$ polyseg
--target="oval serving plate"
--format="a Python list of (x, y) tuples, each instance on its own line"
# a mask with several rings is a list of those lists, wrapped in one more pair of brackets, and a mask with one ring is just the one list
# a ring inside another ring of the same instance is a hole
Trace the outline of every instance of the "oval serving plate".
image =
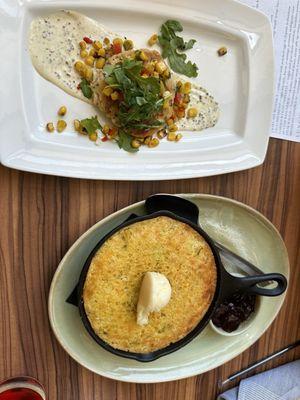
[[(77, 307), (65, 302), (77, 284), (80, 273), (88, 255), (101, 238), (133, 213), (140, 215), (145, 214), (144, 201), (127, 207), (103, 219), (89, 229), (73, 244), (60, 263), (55, 274), (51, 285), (49, 297), (49, 315), (51, 326), (57, 339), (65, 350), (80, 364), (98, 374), (121, 381), (145, 383), (176, 380), (203, 373), (228, 361), (244, 351), (260, 337), (272, 322), (281, 308), (285, 295), (274, 298), (262, 298), (260, 309), (249, 329), (242, 335), (227, 337), (219, 335), (209, 326), (195, 339), (185, 347), (169, 355), (148, 364), (141, 364), (136, 361), (122, 358), (112, 354), (103, 349), (92, 339), (83, 326)], [(266, 273), (277, 272), (289, 277), (289, 263), (286, 248), (278, 231), (265, 217), (253, 209), (241, 203), (225, 198), (208, 195), (189, 194), (181, 196), (193, 202), (199, 207), (199, 216), (203, 229), (213, 238), (241, 256), (257, 265)]]

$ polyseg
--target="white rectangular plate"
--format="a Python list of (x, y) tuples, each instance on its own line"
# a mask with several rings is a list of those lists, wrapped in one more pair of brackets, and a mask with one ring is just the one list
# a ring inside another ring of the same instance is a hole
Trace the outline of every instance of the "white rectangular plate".
[[(14, 0), (0, 0), (0, 41), (2, 51), (0, 101), (0, 160), (6, 166), (28, 171), (65, 176), (96, 179), (137, 180), (154, 180), (188, 178), (213, 175), (251, 168), (263, 162), (267, 148), (273, 100), (273, 82), (274, 66), (271, 28), (267, 17), (259, 12), (232, 0), (192, 0), (154, 1), (126, 1), (116, 0), (68, 1), (26, 0), (18, 3)], [(220, 119), (215, 127), (199, 132), (185, 132), (183, 139), (177, 143), (162, 141), (159, 147), (152, 149), (143, 146), (137, 154), (129, 154), (119, 149), (117, 145), (109, 142), (97, 146), (85, 137), (80, 137), (73, 131), (72, 120), (85, 118), (96, 114), (96, 109), (70, 96), (38, 75), (32, 66), (28, 52), (27, 39), (30, 22), (35, 17), (48, 14), (63, 8), (79, 11), (101, 22), (110, 29), (133, 39), (136, 46), (145, 47), (148, 36), (158, 31), (161, 24), (168, 19), (177, 19), (184, 25), (184, 37), (197, 39), (195, 47), (189, 53), (189, 58), (199, 66), (199, 76), (195, 80), (212, 94), (220, 105)], [(60, 105), (66, 105), (69, 111), (67, 115), (68, 129), (61, 134), (50, 134), (45, 131), (46, 122), (57, 119), (56, 112)], [(217, 50), (222, 46), (228, 47), (228, 54), (223, 57), (217, 57)]]

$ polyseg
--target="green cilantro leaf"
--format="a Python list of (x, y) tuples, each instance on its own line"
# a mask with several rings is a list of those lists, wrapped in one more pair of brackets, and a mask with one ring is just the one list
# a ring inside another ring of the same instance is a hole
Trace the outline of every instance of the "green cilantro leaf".
[(182, 32), (183, 30), (183, 28), (180, 22), (176, 20), (167, 20), (164, 25), (164, 26), (172, 31), (176, 32)]
[(97, 116), (94, 117), (88, 118), (87, 118), (80, 121), (81, 125), (84, 127), (88, 134), (94, 133), (97, 130), (102, 128), (98, 120)]
[(149, 77), (145, 78), (141, 77), (141, 73), (143, 66), (142, 61), (125, 59), (123, 61), (113, 66), (104, 67), (105, 80), (108, 85), (115, 87), (118, 85), (118, 89), (122, 94), (122, 100), (119, 104), (117, 116), (118, 120), (118, 125), (122, 128), (124, 132), (129, 132), (133, 129), (142, 129), (146, 130), (153, 127), (153, 119), (155, 126), (161, 126), (163, 122), (157, 121), (157, 115), (161, 112), (163, 104), (163, 99), (160, 92), (161, 89), (159, 79), (155, 77)]
[(184, 41), (183, 38), (176, 35), (176, 32), (182, 32), (183, 29), (181, 24), (177, 21), (173, 20), (168, 20), (161, 26), (159, 38), (159, 43), (162, 49), (162, 57), (168, 59), (171, 69), (177, 72), (185, 75), (189, 77), (196, 77), (198, 73), (198, 68), (196, 64), (190, 61), (186, 62), (186, 55), (182, 52), (192, 48), (196, 41), (193, 39), (191, 39), (187, 42)]
[(133, 153), (137, 152), (140, 149), (136, 148), (133, 148), (131, 145), (132, 137), (124, 131), (120, 130), (118, 134), (119, 137), (117, 141), (120, 149), (122, 149), (128, 152)]
[(90, 99), (91, 98), (93, 93), (89, 83), (85, 78), (82, 78), (81, 82), (80, 82), (79, 86), (82, 91), (84, 96)]

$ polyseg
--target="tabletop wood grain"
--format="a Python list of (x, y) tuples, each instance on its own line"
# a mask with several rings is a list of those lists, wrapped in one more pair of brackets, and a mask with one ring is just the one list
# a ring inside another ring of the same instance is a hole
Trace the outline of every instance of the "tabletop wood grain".
[[(247, 171), (199, 179), (153, 182), (123, 182), (70, 179), (27, 173), (0, 167), (0, 355), (0, 379), (19, 374), (37, 377), (45, 386), (49, 400), (105, 400), (109, 399), (126, 400), (151, 400), (156, 399), (171, 400), (212, 400), (219, 393), (218, 382), (237, 370), (262, 357), (300, 338), (300, 144), (271, 139), (265, 163), (261, 166)], [(52, 277), (59, 262), (72, 243), (90, 226), (112, 212), (157, 192), (180, 193), (207, 193), (225, 196), (244, 202), (263, 213), (278, 228), (286, 243), (291, 263), (291, 278), (286, 301), (275, 321), (262, 337), (244, 353), (219, 368), (199, 376), (170, 383), (140, 385), (117, 382), (96, 375), (83, 368), (70, 358), (59, 345), (50, 330), (47, 312), (47, 298)], [(269, 368), (300, 357), (300, 353), (297, 349), (264, 367)]]

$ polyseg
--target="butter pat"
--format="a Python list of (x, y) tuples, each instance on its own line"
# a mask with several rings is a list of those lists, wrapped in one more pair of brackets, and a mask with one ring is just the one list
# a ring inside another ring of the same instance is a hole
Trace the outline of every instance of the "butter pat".
[(171, 296), (171, 286), (168, 280), (165, 275), (155, 272), (146, 272), (141, 285), (137, 307), (137, 324), (142, 325), (148, 324), (148, 318), (150, 313), (159, 311), (169, 303)]

